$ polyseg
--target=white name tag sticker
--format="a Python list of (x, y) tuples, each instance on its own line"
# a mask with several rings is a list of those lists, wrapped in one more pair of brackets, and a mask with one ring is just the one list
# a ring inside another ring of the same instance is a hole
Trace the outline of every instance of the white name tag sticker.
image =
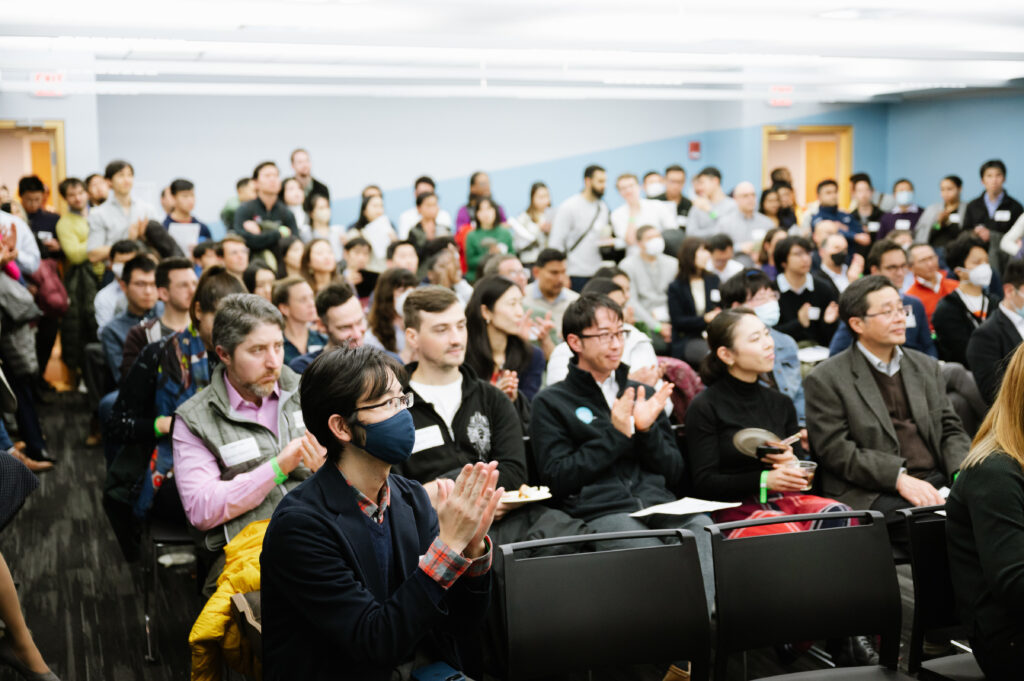
[(813, 321), (818, 320), (821, 316), (821, 309), (818, 307), (808, 307), (808, 318)]
[(869, 221), (867, 224), (867, 231), (870, 233), (874, 233), (880, 230), (880, 221)]
[(412, 453), (416, 453), (424, 450), (443, 445), (444, 439), (439, 426), (435, 425), (415, 430), (415, 440)]
[(301, 410), (297, 410), (292, 413), (292, 418), (294, 423), (297, 428), (305, 428), (304, 420), (303, 415)]
[(896, 219), (894, 226), (895, 229), (903, 230), (910, 229), (911, 224), (909, 219)]
[(948, 216), (948, 222), (951, 224), (961, 224), (961, 217), (959, 213), (953, 213)]
[(685, 228), (687, 224), (688, 216), (684, 215), (677, 215), (676, 219), (677, 227), (681, 228)]
[(912, 328), (916, 328), (917, 324), (916, 317), (912, 310), (906, 314), (906, 328), (910, 329)]
[(720, 290), (716, 289), (712, 289), (709, 293), (709, 298), (712, 302), (716, 302), (716, 303), (721, 301), (721, 297)]
[(54, 238), (52, 232), (43, 231), (39, 231), (37, 234), (39, 241), (47, 241)]
[(222, 459), (227, 467), (232, 467), (246, 462), (259, 457), (260, 453), (255, 438), (250, 437), (224, 445), (219, 448), (219, 452)]
[(998, 222), (1006, 222), (1010, 221), (1011, 214), (1009, 210), (997, 210), (994, 214), (994, 220)]

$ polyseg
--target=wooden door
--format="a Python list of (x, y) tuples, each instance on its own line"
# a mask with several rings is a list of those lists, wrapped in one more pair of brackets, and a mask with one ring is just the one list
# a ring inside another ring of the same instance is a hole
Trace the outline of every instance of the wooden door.
[(805, 195), (807, 203), (816, 200), (816, 191), (818, 183), (826, 179), (834, 179), (842, 186), (844, 182), (839, 182), (838, 171), (838, 145), (836, 140), (805, 140)]

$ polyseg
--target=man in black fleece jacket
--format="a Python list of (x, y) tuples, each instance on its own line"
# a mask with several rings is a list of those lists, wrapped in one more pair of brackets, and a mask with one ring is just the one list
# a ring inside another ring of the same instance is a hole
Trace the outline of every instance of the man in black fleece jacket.
[[(628, 379), (629, 366), (621, 363), (624, 337), (622, 310), (615, 302), (603, 295), (585, 294), (568, 306), (563, 318), (563, 336), (574, 354), (567, 378), (539, 392), (532, 405), (531, 438), (541, 480), (549, 486), (560, 507), (572, 516), (583, 519), (594, 532), (641, 530), (651, 528), (683, 528), (692, 531), (697, 539), (706, 589), (710, 595), (713, 585), (709, 534), (702, 529), (711, 522), (706, 514), (678, 516), (656, 514), (634, 519), (629, 514), (676, 498), (666, 487), (682, 479), (685, 464), (663, 409), (673, 387), (667, 383), (660, 391)], [(628, 540), (607, 543), (624, 547), (649, 545), (658, 540)]]

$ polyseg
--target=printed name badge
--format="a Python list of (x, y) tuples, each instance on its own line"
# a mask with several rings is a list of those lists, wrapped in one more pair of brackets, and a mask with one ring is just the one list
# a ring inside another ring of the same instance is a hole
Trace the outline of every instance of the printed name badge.
[(906, 313), (906, 328), (911, 329), (916, 328), (917, 324), (916, 317), (912, 309), (908, 309)]
[(247, 462), (260, 456), (259, 448), (254, 437), (249, 437), (221, 446), (218, 451), (221, 457), (227, 467), (232, 467)]
[(688, 216), (684, 215), (677, 215), (676, 219), (677, 227), (681, 228), (685, 228), (687, 225)]
[(867, 229), (869, 233), (874, 233), (880, 230), (880, 221), (869, 221), (867, 224)]
[(821, 315), (821, 309), (818, 307), (809, 307), (808, 310), (808, 318), (813, 321), (818, 320)]
[(959, 213), (953, 213), (948, 216), (948, 222), (951, 224), (961, 224), (961, 217)]
[(443, 445), (444, 440), (439, 426), (435, 425), (415, 430), (415, 439), (412, 453), (416, 453), (424, 450)]
[(712, 289), (709, 294), (709, 297), (711, 301), (716, 303), (721, 301), (721, 295), (719, 289)]
[(998, 222), (1007, 222), (1010, 220), (1011, 214), (1009, 210), (997, 210), (994, 214), (994, 220)]
[(910, 220), (906, 219), (897, 219), (894, 224), (895, 229), (904, 230), (910, 229), (911, 225)]
[(294, 423), (296, 428), (300, 428), (304, 429), (305, 427), (303, 416), (301, 410), (297, 410), (292, 413), (292, 419)]
[(39, 241), (47, 241), (53, 238), (53, 234), (49, 232), (43, 231), (39, 231), (37, 234)]

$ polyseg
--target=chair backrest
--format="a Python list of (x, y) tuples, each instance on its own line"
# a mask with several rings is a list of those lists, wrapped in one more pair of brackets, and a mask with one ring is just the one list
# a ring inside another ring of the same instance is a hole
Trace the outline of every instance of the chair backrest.
[(950, 574), (946, 538), (946, 517), (935, 511), (943, 510), (941, 506), (901, 509), (907, 524), (914, 591), (913, 622), (908, 660), (908, 670), (914, 674), (920, 667), (925, 633), (942, 630), (952, 635), (959, 632), (961, 621), (956, 609), (953, 584)]
[[(780, 643), (861, 635), (882, 634), (881, 661), (895, 670), (900, 637), (901, 599), (887, 531), (881, 514), (873, 511), (812, 514), (767, 518), (707, 526), (712, 535), (717, 611), (716, 678), (723, 678), (729, 654)], [(732, 539), (725, 539), (729, 531), (742, 527), (845, 518), (858, 519), (859, 525)]]
[[(694, 536), (686, 530), (656, 530), (652, 531), (584, 535), (503, 545), (510, 679), (525, 679), (622, 664), (671, 662), (682, 659), (690, 659), (693, 679), (709, 678), (710, 622)], [(651, 547), (569, 554), (531, 558), (523, 554), (530, 549), (621, 538), (676, 537), (680, 543)]]

